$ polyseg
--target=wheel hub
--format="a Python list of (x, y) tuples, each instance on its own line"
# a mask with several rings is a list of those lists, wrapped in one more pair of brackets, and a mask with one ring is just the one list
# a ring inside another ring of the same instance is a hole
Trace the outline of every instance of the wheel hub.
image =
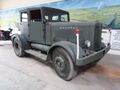
[(56, 57), (55, 60), (55, 64), (56, 68), (60, 71), (63, 71), (65, 67), (65, 64), (63, 58), (59, 57)]

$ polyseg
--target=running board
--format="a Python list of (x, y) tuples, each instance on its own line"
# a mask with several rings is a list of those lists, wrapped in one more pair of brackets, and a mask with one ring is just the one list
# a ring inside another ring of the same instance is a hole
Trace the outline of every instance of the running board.
[(37, 51), (29, 49), (30, 50), (25, 50), (25, 52), (32, 55), (45, 61), (47, 61), (47, 55), (45, 54), (43, 54), (39, 51)]
[(31, 43), (32, 48), (38, 49), (42, 51), (48, 52), (50, 48), (50, 46), (39, 44), (32, 43), (32, 45)]

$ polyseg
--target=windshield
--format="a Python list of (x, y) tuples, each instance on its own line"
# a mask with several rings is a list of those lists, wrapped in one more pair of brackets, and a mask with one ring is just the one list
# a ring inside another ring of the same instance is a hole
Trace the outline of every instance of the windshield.
[(57, 9), (52, 9), (54, 8), (50, 9), (52, 8), (45, 8), (43, 11), (44, 15), (43, 13), (44, 17), (44, 20), (50, 22), (68, 22), (69, 20), (69, 13), (65, 11)]
[(44, 17), (45, 20), (49, 22), (68, 22), (68, 15), (66, 14), (56, 14), (48, 13), (50, 14), (45, 14)]

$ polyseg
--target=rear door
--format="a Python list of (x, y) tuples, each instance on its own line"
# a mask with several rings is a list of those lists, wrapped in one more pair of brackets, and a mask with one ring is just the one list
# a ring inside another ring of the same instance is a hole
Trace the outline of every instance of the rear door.
[(29, 35), (30, 33), (29, 38), (29, 39), (32, 43), (33, 42), (44, 44), (44, 33), (43, 28), (44, 30), (44, 25), (42, 21), (41, 12), (40, 10), (31, 10), (30, 13), (30, 20), (28, 25), (29, 29)]

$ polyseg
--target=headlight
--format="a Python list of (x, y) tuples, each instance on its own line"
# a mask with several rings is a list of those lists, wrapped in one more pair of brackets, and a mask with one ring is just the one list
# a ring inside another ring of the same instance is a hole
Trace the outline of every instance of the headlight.
[(91, 46), (91, 42), (88, 40), (86, 40), (85, 43), (86, 46), (89, 47)]

